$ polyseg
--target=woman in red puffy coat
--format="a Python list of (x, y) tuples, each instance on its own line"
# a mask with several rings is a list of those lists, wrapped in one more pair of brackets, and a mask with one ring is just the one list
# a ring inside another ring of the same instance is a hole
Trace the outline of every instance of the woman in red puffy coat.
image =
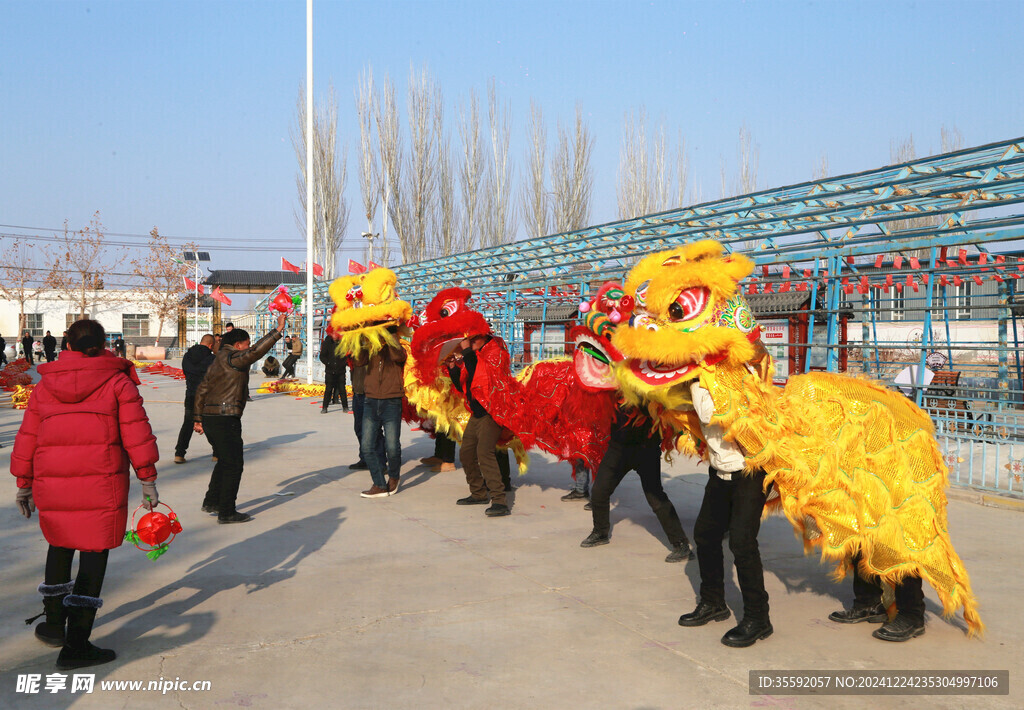
[[(117, 656), (113, 651), (95, 647), (88, 641), (98, 607), (109, 550), (123, 543), (128, 517), (129, 462), (142, 482), (143, 504), (149, 509), (159, 501), (155, 485), (158, 450), (137, 386), (140, 382), (132, 364), (104, 349), (105, 331), (97, 321), (79, 320), (68, 329), (69, 351), (63, 351), (57, 361), (39, 365), (40, 381), (33, 391), (11, 457), (11, 473), (17, 477), (19, 509), (27, 519), (38, 508), (41, 530), (49, 543), (44, 582), (38, 589), (43, 596), (46, 621), (36, 627), (36, 636), (48, 645), (63, 646), (57, 661), (57, 669), (68, 670), (109, 662)], [(77, 577), (70, 579), (74, 551), (80, 551)]]

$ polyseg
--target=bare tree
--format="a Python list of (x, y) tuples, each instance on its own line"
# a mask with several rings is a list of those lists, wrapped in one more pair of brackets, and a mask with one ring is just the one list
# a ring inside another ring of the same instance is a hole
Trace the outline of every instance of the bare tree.
[(78, 311), (78, 318), (85, 318), (98, 306), (122, 298), (122, 294), (116, 291), (105, 291), (103, 275), (114, 271), (116, 264), (124, 259), (123, 250), (111, 250), (106, 243), (105, 230), (97, 210), (87, 227), (74, 231), (70, 230), (66, 220), (63, 233), (57, 240), (56, 257), (47, 279), (50, 285), (64, 297), (68, 299)]
[(739, 138), (739, 170), (735, 194), (744, 195), (758, 191), (757, 183), (759, 162), (759, 147), (753, 143), (751, 132), (747, 126), (743, 125), (740, 129)]
[(512, 167), (509, 160), (509, 145), (511, 129), (511, 111), (508, 103), (500, 104), (497, 95), (495, 81), (491, 78), (488, 94), (489, 124), (491, 139), (491, 161), (485, 178), (486, 190), (486, 211), (485, 230), (481, 237), (486, 240), (487, 247), (512, 242), (516, 230), (515, 219), (515, 208), (511, 201)]
[[(330, 278), (335, 274), (336, 255), (343, 239), (350, 212), (345, 193), (347, 182), (347, 151), (342, 151), (339, 158), (337, 142), (337, 129), (338, 107), (333, 87), (328, 92), (325, 102), (313, 111), (313, 259), (323, 267), (325, 277)], [(297, 103), (298, 128), (292, 134), (293, 145), (300, 168), (296, 177), (300, 205), (295, 214), (300, 231), (305, 232), (307, 223), (306, 216), (306, 144), (305, 87), (300, 87)]]
[(0, 295), (17, 304), (19, 309), (18, 322), (18, 336), (26, 329), (26, 304), (48, 288), (44, 273), (37, 267), (36, 250), (32, 247), (23, 243), (19, 240), (15, 240), (0, 255)]
[(434, 139), (436, 147), (436, 191), (437, 197), (434, 218), (435, 251), (437, 256), (445, 256), (458, 252), (458, 235), (459, 223), (458, 206), (455, 188), (455, 176), (450, 144), (450, 137), (445, 129), (443, 101), (438, 87), (434, 105)]
[(583, 228), (588, 223), (593, 183), (593, 173), (591, 163), (594, 140), (583, 120), (582, 107), (577, 103), (575, 122), (571, 132), (559, 125), (558, 142), (552, 167), (554, 229), (559, 233)]
[(389, 77), (385, 76), (381, 100), (375, 105), (375, 113), (380, 153), (383, 185), (383, 205), (386, 216), (382, 223), (380, 257), (384, 266), (388, 265), (390, 258), (390, 245), (387, 234), (387, 222), (389, 217), (394, 228), (400, 244), (404, 244), (406, 228), (404, 220), (405, 213), (403, 201), (402, 180), (403, 147), (394, 88)]
[[(180, 248), (169, 245), (166, 238), (159, 234), (157, 227), (153, 227), (150, 233), (150, 238), (143, 256), (131, 259), (133, 275), (139, 280), (140, 289), (152, 306), (152, 312), (158, 317), (158, 327), (155, 344), (159, 345), (163, 327), (167, 319), (176, 317), (184, 288), (183, 278), (191, 274), (190, 265), (180, 259)], [(196, 244), (186, 244), (182, 248), (186, 250), (196, 250)]]
[(467, 251), (473, 248), (475, 244), (484, 242), (480, 237), (482, 206), (479, 200), (480, 187), (484, 177), (485, 167), (481, 145), (479, 108), (475, 94), (471, 91), (466, 105), (461, 112), (459, 129), (462, 142), (462, 153), (459, 170), (462, 211), (462, 227), (458, 242), (458, 251)]
[[(377, 207), (381, 198), (382, 188), (381, 170), (378, 165), (378, 156), (373, 141), (373, 119), (376, 103), (376, 93), (373, 81), (372, 69), (368, 68), (360, 78), (356, 98), (356, 103), (360, 132), (360, 150), (358, 168), (358, 177), (364, 212), (367, 222), (366, 232), (374, 235), (374, 223)], [(384, 221), (386, 225), (387, 215), (385, 210)]]
[(650, 212), (661, 212), (669, 207), (671, 184), (672, 177), (667, 165), (668, 143), (664, 123), (658, 126), (652, 147), (651, 174), (651, 186), (649, 190), (650, 198)]
[(683, 207), (688, 203), (686, 198), (687, 192), (689, 168), (689, 161), (686, 149), (686, 142), (680, 130), (676, 152), (676, 203), (675, 207)]
[(823, 153), (818, 164), (814, 169), (813, 174), (813, 180), (824, 180), (830, 176), (829, 162), (827, 153)]
[(940, 127), (940, 139), (941, 153), (947, 153), (961, 150), (964, 146), (964, 139), (962, 133), (955, 125), (951, 128), (944, 125)]
[(408, 198), (402, 205), (409, 211), (403, 217), (404, 228), (399, 236), (404, 263), (410, 263), (423, 260), (425, 254), (427, 235), (431, 222), (435, 186), (436, 158), (432, 120), (435, 86), (424, 68), (418, 76), (410, 71), (408, 101), (410, 148), (407, 194)]
[(635, 115), (631, 111), (624, 114), (622, 142), (618, 173), (618, 187), (617, 191), (619, 218), (626, 219), (647, 214), (651, 211), (648, 177), (648, 153), (646, 135), (646, 120), (645, 111), (642, 106)]
[(524, 180), (521, 191), (522, 213), (528, 237), (539, 237), (547, 235), (549, 231), (549, 200), (545, 182), (545, 155), (547, 138), (541, 108), (535, 101), (531, 100), (531, 109), (528, 136), (529, 144), (527, 154), (528, 173)]

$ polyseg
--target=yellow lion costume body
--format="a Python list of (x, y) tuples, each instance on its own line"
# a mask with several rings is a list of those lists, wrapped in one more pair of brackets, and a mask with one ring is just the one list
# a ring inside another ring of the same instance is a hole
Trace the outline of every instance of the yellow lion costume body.
[(762, 468), (779, 497), (772, 496), (765, 510), (781, 510), (804, 540), (805, 550), (818, 547), (823, 558), (837, 563), (836, 579), (848, 574), (854, 554), (861, 553), (861, 572), (893, 585), (909, 574), (926, 579), (937, 591), (947, 616), (962, 607), (970, 635), (983, 630), (968, 575), (949, 538), (946, 515), (948, 475), (929, 417), (908, 399), (866, 379), (817, 372), (791, 377), (783, 389), (771, 384), (772, 362), (760, 341), (759, 329), (736, 284), (752, 272), (754, 263), (740, 254), (726, 254), (718, 242), (704, 241), (646, 257), (630, 273), (624, 289), (637, 303), (628, 327), (620, 326), (611, 342), (626, 358), (616, 371), (627, 400), (647, 407), (656, 420), (676, 434), (675, 450), (703, 458), (706, 447), (690, 395), (690, 384), (695, 380), (712, 395), (715, 411), (711, 423), (721, 425), (725, 439), (738, 445), (744, 453), (747, 472)]

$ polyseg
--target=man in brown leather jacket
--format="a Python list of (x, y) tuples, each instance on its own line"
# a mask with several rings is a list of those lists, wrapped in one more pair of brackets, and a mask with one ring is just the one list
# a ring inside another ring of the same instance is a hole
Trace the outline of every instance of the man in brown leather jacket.
[(220, 348), (196, 392), (194, 407), (195, 432), (206, 435), (214, 450), (217, 459), (202, 506), (204, 512), (217, 512), (219, 524), (238, 523), (251, 521), (253, 516), (235, 511), (236, 500), (243, 469), (243, 443), (241, 435), (241, 419), (248, 396), (249, 369), (281, 338), (286, 319), (286, 314), (279, 314), (276, 328), (250, 347), (250, 338), (247, 331), (235, 328), (224, 334)]
[[(363, 409), (362, 437), (360, 443), (360, 457), (368, 464), (373, 484), (370, 489), (361, 493), (361, 497), (376, 498), (394, 495), (398, 490), (401, 465), (401, 446), (400, 441), (402, 406), (404, 391), (403, 371), (408, 352), (402, 347), (386, 346), (372, 356), (365, 353), (354, 359), (355, 366), (368, 365), (364, 381), (365, 397)], [(379, 441), (382, 429), (387, 462), (380, 456)], [(385, 481), (385, 470), (389, 476)]]

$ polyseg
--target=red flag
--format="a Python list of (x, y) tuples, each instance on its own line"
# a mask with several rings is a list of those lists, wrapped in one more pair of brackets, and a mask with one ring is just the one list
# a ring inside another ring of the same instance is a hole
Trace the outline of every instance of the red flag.
[(211, 298), (219, 302), (229, 306), (232, 304), (231, 300), (224, 294), (218, 286), (214, 288), (211, 292)]
[(982, 278), (978, 275), (973, 275), (973, 279), (978, 286), (982, 286), (983, 282)]
[(754, 283), (749, 283), (747, 293), (753, 295), (751, 294), (756, 294), (758, 293), (758, 289), (756, 284)]
[(893, 283), (893, 278), (892, 274), (887, 274), (886, 277), (886, 287), (887, 289), (892, 287)]
[(370, 270), (378, 268), (383, 268), (383, 267), (375, 262), (371, 261), (367, 264)]
[(297, 274), (300, 273), (300, 268), (292, 264), (282, 257), (281, 260), (281, 269), (284, 271), (289, 271)]
[(988, 255), (984, 252), (979, 253), (978, 264), (981, 265), (985, 265), (987, 262)]
[(992, 278), (999, 282), (999, 283), (1003, 283), (1004, 279), (997, 273), (992, 275)]
[(897, 254), (894, 258), (893, 262), (894, 268), (898, 270), (902, 267), (903, 259), (902, 255)]
[(782, 283), (779, 290), (779, 293), (785, 293), (789, 291), (791, 287), (791, 282), (787, 281), (783, 283)]
[(803, 271), (804, 277), (809, 278), (813, 277), (812, 276), (812, 272), (810, 269), (806, 269)]
[(877, 269), (882, 267), (884, 259), (884, 255), (880, 254), (876, 256), (874, 267)]
[(953, 278), (954, 286), (958, 287), (962, 285), (963, 282), (960, 276), (956, 275), (955, 274)]
[(762, 274), (765, 278), (769, 276), (769, 268), (767, 265), (763, 265), (762, 268)]
[(862, 275), (860, 279), (860, 286), (863, 290), (860, 292), (866, 293), (869, 286), (869, 279), (867, 275)]
[(912, 287), (914, 292), (918, 292), (919, 288), (917, 282), (913, 279), (912, 275), (908, 274), (906, 280), (907, 286)]
[(782, 275), (784, 279), (788, 279), (790, 278), (791, 268), (789, 265), (784, 265), (782, 271)]
[(187, 290), (200, 293), (198, 294), (205, 294), (204, 288), (202, 284), (198, 284), (187, 277), (184, 277), (184, 280)]
[(324, 271), (322, 266), (318, 264), (314, 263), (313, 266), (313, 275), (316, 277), (323, 277)]
[(920, 268), (920, 263), (917, 257), (912, 256), (910, 259), (910, 264), (911, 268), (915, 269), (915, 270)]
[(958, 260), (961, 265), (967, 265), (967, 253), (965, 249), (958, 249)]
[(801, 292), (805, 292), (807, 290), (807, 286), (806, 282), (799, 282), (796, 287), (796, 290)]
[(945, 288), (948, 284), (948, 280), (946, 276), (944, 275), (940, 275), (940, 285)]
[(847, 295), (851, 295), (853, 293), (854, 287), (850, 284), (848, 283), (843, 286), (844, 293)]
[(957, 262), (949, 259), (946, 259), (946, 265), (949, 267), (953, 267), (957, 266)]
[(350, 259), (348, 265), (348, 271), (353, 274), (361, 274), (367, 271), (366, 267), (361, 264)]
[(854, 256), (851, 255), (846, 257), (847, 264), (851, 265), (855, 264), (855, 260)]

